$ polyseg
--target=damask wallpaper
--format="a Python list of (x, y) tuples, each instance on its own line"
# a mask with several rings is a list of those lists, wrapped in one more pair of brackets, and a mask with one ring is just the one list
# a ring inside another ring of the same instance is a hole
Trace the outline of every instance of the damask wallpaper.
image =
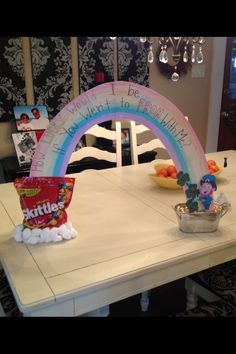
[(73, 99), (72, 88), (72, 78), (71, 55), (71, 50), (70, 37), (30, 37), (31, 47), (32, 69), (34, 90), (35, 104), (40, 105), (44, 105), (48, 108), (49, 117), (52, 118), (67, 104)]
[(125, 81), (129, 81), (144, 85), (148, 87), (149, 85), (149, 68), (147, 60), (147, 48), (148, 44), (141, 43), (139, 37), (118, 37), (118, 74), (119, 80)]
[[(115, 42), (108, 37), (78, 37), (78, 57), (79, 77), (73, 78), (79, 81), (81, 93), (97, 85), (96, 77), (96, 73), (101, 72), (104, 77), (104, 82), (114, 81), (114, 44), (117, 42), (118, 80), (130, 81), (140, 83), (148, 87), (148, 81), (147, 48), (140, 41), (138, 37), (119, 37)], [(30, 37), (30, 47), (35, 105), (44, 105), (48, 108), (49, 117), (52, 118), (67, 104), (73, 99), (72, 84), (72, 72), (71, 41), (71, 37)], [(24, 69), (24, 61), (21, 37), (1, 37), (0, 44), (0, 121), (5, 121), (10, 120), (13, 116), (13, 105), (27, 105), (26, 99)]]
[[(80, 90), (83, 92), (97, 85), (96, 80), (96, 72), (104, 72), (104, 82), (114, 81), (114, 42), (108, 37), (78, 37), (79, 76), (80, 80)], [(140, 42), (139, 37), (119, 37), (117, 41), (118, 45), (117, 51), (118, 55), (117, 62), (118, 60), (118, 80), (130, 81), (142, 84), (146, 86), (149, 84), (148, 80), (149, 72), (147, 62), (147, 49), (146, 45)]]
[(107, 37), (78, 37), (78, 57), (80, 88), (81, 93), (97, 85), (96, 80), (96, 72), (104, 72), (104, 82), (109, 82), (114, 80), (114, 45), (112, 40)]
[(25, 85), (24, 70), (24, 64), (23, 57), (22, 44), (21, 37), (1, 37), (0, 44), (0, 122), (4, 122), (9, 121), (14, 118), (13, 111), (13, 106), (18, 105), (25, 105), (26, 103)]

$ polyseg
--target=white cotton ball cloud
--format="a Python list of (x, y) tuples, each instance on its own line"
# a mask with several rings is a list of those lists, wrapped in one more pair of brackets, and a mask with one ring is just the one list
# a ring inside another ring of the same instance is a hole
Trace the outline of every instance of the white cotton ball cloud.
[(65, 226), (67, 229), (67, 230), (70, 234), (71, 238), (75, 238), (76, 237), (78, 233), (77, 232), (73, 227), (71, 223), (72, 222), (69, 222), (65, 224)]
[(13, 235), (14, 239), (18, 242), (22, 242), (22, 235), (23, 225), (21, 224), (19, 225), (17, 225), (13, 231)]
[(71, 230), (71, 237), (74, 238), (78, 235), (78, 233), (75, 228), (72, 227)]
[(13, 231), (13, 235), (14, 239), (18, 242), (22, 242), (33, 245), (39, 243), (48, 243), (53, 242), (55, 243), (60, 242), (64, 240), (68, 240), (77, 236), (77, 231), (75, 230), (70, 222), (66, 222), (68, 223), (62, 225), (59, 227), (54, 227), (50, 229), (49, 227), (42, 229), (37, 228), (33, 229), (26, 228), (22, 225), (17, 225)]
[(31, 233), (32, 236), (35, 237), (39, 237), (42, 231), (43, 230), (39, 229), (35, 228), (37, 229), (33, 229)]
[(51, 231), (51, 238), (53, 242), (58, 242), (62, 241), (62, 237), (58, 234), (58, 229), (60, 228), (52, 228)]
[(48, 239), (49, 231), (50, 230), (47, 226), (47, 228), (42, 229), (40, 234), (40, 238), (42, 243), (46, 242), (47, 237)]
[(28, 238), (25, 242), (28, 244), (32, 244), (33, 245), (39, 243), (39, 238), (38, 237), (34, 237), (32, 236)]
[(31, 229), (27, 228), (25, 228), (22, 233), (22, 237), (24, 241), (28, 241), (26, 240), (29, 239), (31, 236)]

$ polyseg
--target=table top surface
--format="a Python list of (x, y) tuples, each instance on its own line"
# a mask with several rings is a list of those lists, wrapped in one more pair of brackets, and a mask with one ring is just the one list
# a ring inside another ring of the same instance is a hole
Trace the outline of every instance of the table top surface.
[(57, 243), (47, 244), (28, 245), (16, 242), (12, 236), (13, 227), (22, 223), (23, 217), (17, 193), (12, 183), (0, 184), (0, 217), (2, 221), (0, 233), (0, 258), (19, 306), (23, 310), (36, 307), (42, 304), (48, 304), (81, 294), (97, 291), (103, 287), (144, 274), (153, 269), (162, 269), (177, 265), (186, 260), (195, 259), (201, 255), (208, 255), (207, 265), (202, 265), (202, 269), (212, 266), (232, 258), (236, 258), (236, 254), (225, 255), (225, 260), (217, 256), (217, 251), (223, 249), (229, 250), (232, 245), (236, 245), (236, 151), (225, 151), (207, 154), (207, 158), (214, 159), (221, 167), (226, 156), (228, 161), (228, 167), (224, 169), (217, 179), (218, 188), (217, 193), (223, 192), (231, 203), (233, 209), (223, 217), (216, 232), (188, 234), (179, 230), (176, 216), (172, 207), (178, 203), (185, 202), (185, 196), (182, 190), (170, 190), (159, 188), (147, 175), (154, 172), (154, 165), (161, 160), (155, 160), (148, 163), (96, 171), (88, 170), (71, 176), (76, 178), (75, 188), (71, 204), (68, 209), (69, 219), (78, 232), (78, 236), (74, 239)]

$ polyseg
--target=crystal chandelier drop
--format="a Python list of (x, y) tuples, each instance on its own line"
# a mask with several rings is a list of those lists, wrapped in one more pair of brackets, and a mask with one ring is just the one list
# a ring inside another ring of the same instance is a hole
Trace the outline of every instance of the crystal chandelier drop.
[[(177, 82), (180, 77), (181, 71), (186, 71), (188, 67), (193, 63), (202, 64), (204, 60), (203, 52), (202, 47), (205, 42), (205, 37), (159, 37), (158, 40), (159, 47), (158, 48), (158, 52), (159, 54), (157, 60), (161, 63), (163, 72), (166, 71), (173, 82)], [(149, 63), (153, 63), (154, 59), (153, 46), (154, 41), (153, 37), (139, 37), (141, 42), (143, 43), (147, 42), (149, 45), (147, 59)]]

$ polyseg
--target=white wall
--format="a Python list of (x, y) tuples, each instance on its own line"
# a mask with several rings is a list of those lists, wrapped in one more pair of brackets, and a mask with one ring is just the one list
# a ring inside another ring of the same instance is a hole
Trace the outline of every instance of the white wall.
[[(178, 83), (174, 83), (161, 76), (158, 71), (155, 63), (150, 64), (150, 87), (164, 96), (174, 103), (183, 113), (189, 117), (189, 121), (196, 133), (202, 145), (205, 152), (210, 152), (217, 151), (217, 147), (219, 128), (224, 69), (226, 44), (227, 37), (208, 37), (206, 43), (203, 47), (203, 51), (205, 58), (204, 64), (205, 66), (205, 77), (201, 78), (192, 78), (191, 71), (184, 77), (182, 77)], [(152, 133), (145, 132), (141, 137), (142, 143), (148, 141), (154, 137)]]

